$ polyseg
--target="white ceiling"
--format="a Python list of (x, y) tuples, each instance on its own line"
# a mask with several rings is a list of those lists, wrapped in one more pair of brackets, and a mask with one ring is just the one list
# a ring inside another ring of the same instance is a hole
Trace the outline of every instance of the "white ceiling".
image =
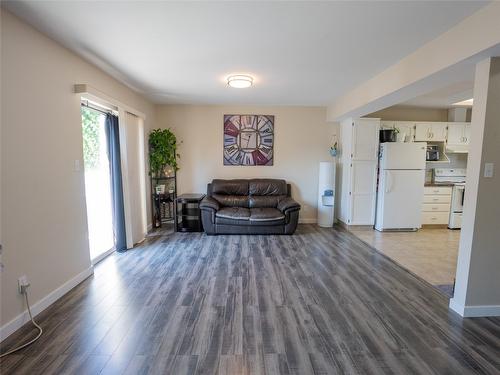
[[(131, 87), (159, 103), (250, 104), (291, 105), (325, 105), (348, 90), (375, 75), (442, 33), (483, 6), (485, 2), (411, 1), (395, 2), (140, 2), (103, 1), (99, 2), (73, 1), (22, 1), (2, 2), (4, 6), (42, 31), (100, 67)], [(249, 89), (240, 90), (227, 88), (224, 79), (229, 73), (251, 73), (255, 78), (255, 85)]]

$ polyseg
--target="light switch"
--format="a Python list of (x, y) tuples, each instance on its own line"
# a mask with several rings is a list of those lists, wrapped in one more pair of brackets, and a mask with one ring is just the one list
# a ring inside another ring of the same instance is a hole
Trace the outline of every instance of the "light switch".
[(485, 163), (484, 170), (484, 177), (487, 178), (492, 178), (494, 174), (494, 164), (492, 163)]
[(75, 172), (79, 172), (80, 170), (80, 161), (81, 160), (78, 159), (74, 160), (74, 170)]

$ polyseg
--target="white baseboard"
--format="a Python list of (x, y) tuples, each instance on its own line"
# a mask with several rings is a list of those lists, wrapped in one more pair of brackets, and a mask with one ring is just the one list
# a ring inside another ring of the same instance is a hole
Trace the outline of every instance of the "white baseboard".
[(484, 305), (466, 306), (459, 304), (452, 298), (450, 300), (449, 307), (463, 317), (487, 317), (500, 316), (500, 305)]
[[(60, 298), (87, 278), (93, 274), (93, 267), (91, 266), (56, 289), (31, 306), (31, 311), (34, 317), (43, 311)], [(0, 341), (2, 341), (20, 328), (29, 321), (29, 315), (27, 309), (25, 311), (0, 328)]]
[(317, 223), (317, 219), (315, 218), (299, 218), (298, 224), (313, 224)]
[(100, 262), (100, 261), (104, 260), (104, 259), (115, 251), (115, 247), (112, 248), (101, 254), (95, 258), (91, 260), (91, 262), (93, 266)]

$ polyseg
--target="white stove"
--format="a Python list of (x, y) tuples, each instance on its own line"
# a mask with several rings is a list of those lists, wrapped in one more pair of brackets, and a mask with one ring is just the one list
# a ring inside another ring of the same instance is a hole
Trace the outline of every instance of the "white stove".
[(466, 173), (466, 169), (459, 168), (455, 169), (436, 168), (434, 171), (434, 182), (439, 183), (452, 183), (453, 185), (449, 221), (448, 228), (453, 229), (461, 229), (465, 189)]
[(465, 183), (466, 177), (466, 169), (460, 168), (455, 169), (439, 168), (434, 168), (434, 182), (439, 183)]

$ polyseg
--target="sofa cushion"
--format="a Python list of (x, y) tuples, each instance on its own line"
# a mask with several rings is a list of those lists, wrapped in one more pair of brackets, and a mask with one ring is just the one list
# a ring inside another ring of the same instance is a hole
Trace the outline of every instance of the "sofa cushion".
[(248, 208), (249, 206), (249, 196), (245, 195), (233, 195), (217, 194), (213, 194), (212, 197), (215, 200), (222, 206), (225, 207), (241, 207)]
[(249, 181), (249, 185), (248, 187), (250, 195), (262, 196), (266, 196), (287, 195), (287, 185), (285, 180), (275, 179), (253, 179)]
[(245, 196), (249, 194), (249, 180), (241, 179), (224, 180), (222, 179), (214, 179), (211, 186), (212, 194), (229, 195), (245, 195)]
[(277, 195), (259, 196), (255, 195), (254, 197), (253, 195), (249, 197), (249, 208), (277, 208), (278, 204), (283, 200), (287, 198), (285, 195)]
[(215, 217), (215, 224), (218, 225), (223, 225), (238, 226), (247, 227), (251, 225), (251, 223), (247, 218), (243, 220), (244, 219), (233, 219), (225, 217)]
[(282, 220), (286, 217), (283, 213), (275, 208), (250, 208), (250, 215), (249, 220), (252, 222), (258, 222), (275, 221)]
[(216, 212), (216, 218), (223, 218), (235, 220), (244, 220), (248, 222), (248, 221), (250, 217), (250, 211), (248, 208), (240, 207), (225, 207), (220, 209), (220, 210)]

